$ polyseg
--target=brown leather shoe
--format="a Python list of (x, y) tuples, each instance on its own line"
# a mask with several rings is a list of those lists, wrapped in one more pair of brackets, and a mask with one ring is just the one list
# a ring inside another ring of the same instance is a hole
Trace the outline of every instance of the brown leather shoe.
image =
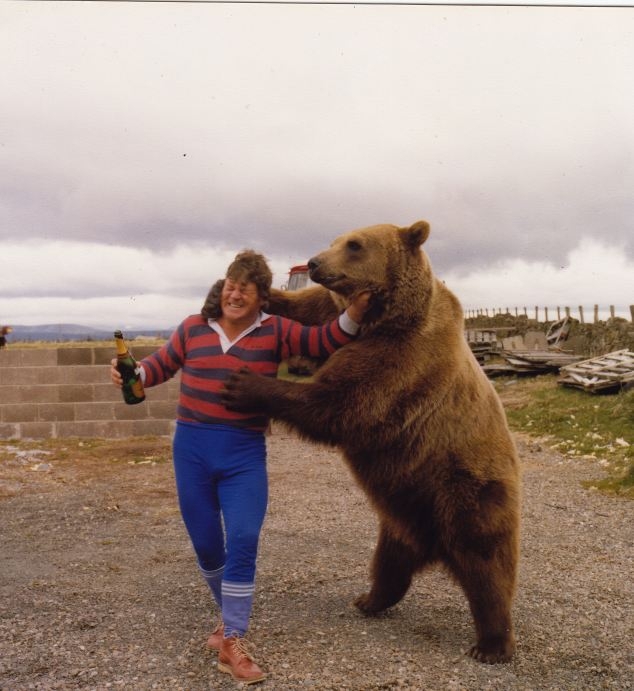
[(236, 636), (232, 636), (227, 638), (223, 638), (219, 652), (218, 663), (218, 670), (225, 673), (231, 674), (234, 680), (247, 684), (257, 683), (264, 680), (266, 676), (254, 660), (247, 648), (246, 642), (244, 638)]
[(206, 644), (208, 648), (215, 650), (219, 650), (221, 646), (224, 635), (224, 624), (221, 620), (212, 632), (208, 639)]

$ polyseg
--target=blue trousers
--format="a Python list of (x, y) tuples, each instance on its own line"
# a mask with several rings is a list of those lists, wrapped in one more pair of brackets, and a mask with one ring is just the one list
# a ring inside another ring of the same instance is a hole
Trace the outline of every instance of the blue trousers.
[[(232, 619), (232, 612), (225, 612), (226, 607), (233, 611), (237, 605), (240, 613), (233, 628), (242, 635), (246, 629), (245, 617), (250, 613), (255, 577), (258, 542), (267, 507), (268, 487), (266, 464), (266, 448), (264, 434), (227, 426), (179, 422), (176, 427), (173, 445), (174, 467), (180, 510), (203, 574), (215, 574), (222, 579), (222, 595), (209, 578), (209, 584), (223, 610), (223, 618), (227, 627), (227, 618)], [(241, 598), (232, 604), (233, 596)]]

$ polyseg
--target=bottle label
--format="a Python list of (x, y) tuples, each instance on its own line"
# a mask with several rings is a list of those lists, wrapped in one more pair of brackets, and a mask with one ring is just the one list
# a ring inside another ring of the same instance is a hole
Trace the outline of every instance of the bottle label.
[(132, 392), (136, 397), (140, 398), (144, 398), (144, 390), (142, 382), (139, 375), (136, 379), (130, 382), (130, 388)]
[(142, 402), (145, 398), (143, 383), (136, 367), (128, 363), (119, 361), (116, 366), (122, 376), (122, 392), (125, 403), (133, 404)]

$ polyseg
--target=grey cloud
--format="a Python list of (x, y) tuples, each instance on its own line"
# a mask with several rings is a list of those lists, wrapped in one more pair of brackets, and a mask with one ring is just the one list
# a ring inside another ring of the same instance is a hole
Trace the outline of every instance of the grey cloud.
[[(70, 4), (58, 9), (84, 29), (77, 44), (60, 41), (65, 26), (45, 3), (28, 9), (37, 16), (14, 24), (23, 33), (32, 26), (39, 50), (27, 51), (15, 35), (4, 36), (16, 75), (0, 79), (7, 106), (1, 116), (0, 240), (67, 238), (168, 251), (179, 244), (200, 243), (221, 247), (252, 246), (278, 256), (308, 257), (346, 229), (382, 222), (407, 224), (424, 217), (433, 225), (427, 249), (438, 272), (479, 267), (511, 256), (562, 262), (584, 234), (622, 245), (633, 256), (634, 114), (631, 80), (630, 13), (604, 14), (601, 34), (586, 11), (473, 8), (294, 8), (198, 7), (161, 14), (151, 35), (138, 37), (136, 30), (155, 8), (121, 5), (113, 9), (87, 6), (81, 20)], [(531, 54), (522, 38), (526, 29), (541, 49)], [(282, 36), (274, 31), (283, 16), (291, 22)]]

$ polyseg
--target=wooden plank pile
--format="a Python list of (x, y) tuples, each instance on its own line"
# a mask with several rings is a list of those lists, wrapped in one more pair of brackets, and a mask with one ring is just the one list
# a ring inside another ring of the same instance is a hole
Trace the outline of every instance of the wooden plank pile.
[(473, 353), (487, 375), (491, 377), (504, 375), (523, 374), (536, 374), (558, 371), (560, 367), (580, 360), (582, 356), (574, 355), (548, 343), (546, 335), (542, 332), (531, 331), (523, 335), (508, 333), (513, 330), (504, 327), (487, 329), (472, 329), (465, 331), (465, 336)]
[(497, 376), (514, 374), (533, 375), (559, 371), (561, 367), (581, 360), (582, 356), (559, 350), (554, 349), (550, 350), (502, 350), (500, 356), (506, 361), (502, 364), (491, 364), (482, 366), (488, 376)]
[(562, 377), (557, 382), (562, 385), (578, 388), (591, 393), (608, 393), (615, 392), (634, 382), (634, 352), (625, 349), (616, 351), (597, 357), (566, 365), (561, 368)]

